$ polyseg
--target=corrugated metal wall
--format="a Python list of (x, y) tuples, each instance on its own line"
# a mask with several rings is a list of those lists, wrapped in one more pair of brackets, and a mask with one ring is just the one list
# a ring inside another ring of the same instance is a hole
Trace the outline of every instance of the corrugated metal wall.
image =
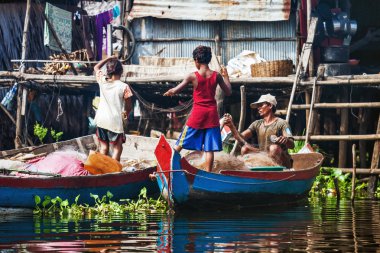
[(248, 22), (226, 21), (216, 22), (182, 21), (165, 19), (147, 18), (135, 19), (132, 24), (133, 33), (135, 34), (136, 44), (136, 50), (132, 62), (138, 64), (138, 56), (150, 56), (158, 54), (161, 57), (191, 57), (193, 49), (200, 44), (210, 46), (216, 50), (214, 38), (218, 33), (220, 34), (222, 59), (223, 63), (227, 64), (228, 60), (234, 57), (244, 50), (250, 50), (258, 52), (261, 56), (267, 60), (292, 59), (295, 63), (296, 53), (295, 16), (291, 14), (291, 18), (287, 21), (265, 22)]

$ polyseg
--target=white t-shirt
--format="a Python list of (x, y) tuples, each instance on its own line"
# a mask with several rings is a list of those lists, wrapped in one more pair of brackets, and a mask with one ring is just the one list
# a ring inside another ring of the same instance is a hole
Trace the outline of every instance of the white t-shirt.
[(124, 133), (122, 117), (122, 113), (124, 110), (124, 99), (132, 96), (132, 92), (127, 84), (119, 80), (111, 81), (107, 81), (105, 75), (99, 70), (96, 74), (96, 79), (99, 85), (100, 91), (100, 99), (98, 109), (96, 113), (95, 120), (96, 126), (111, 131), (115, 133)]

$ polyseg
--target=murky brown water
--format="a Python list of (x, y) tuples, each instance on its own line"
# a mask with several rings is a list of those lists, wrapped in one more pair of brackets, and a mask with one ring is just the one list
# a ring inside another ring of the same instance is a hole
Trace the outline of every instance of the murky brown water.
[(178, 213), (174, 215), (148, 215), (138, 214), (99, 219), (85, 219), (77, 221), (66, 219), (45, 219), (34, 216), (28, 211), (10, 215), (2, 213), (0, 219), (0, 252), (181, 252), (380, 252), (380, 201), (357, 200), (352, 208), (350, 201), (341, 200), (338, 204), (334, 198), (312, 204), (307, 202), (294, 207), (280, 207), (268, 209), (260, 208), (251, 211), (217, 212), (200, 212)]

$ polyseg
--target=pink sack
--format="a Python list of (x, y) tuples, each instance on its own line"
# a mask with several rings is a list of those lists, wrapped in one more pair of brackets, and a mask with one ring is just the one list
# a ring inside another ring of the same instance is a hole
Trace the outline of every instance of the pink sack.
[(51, 154), (42, 159), (29, 163), (24, 167), (24, 169), (35, 172), (43, 172), (48, 173), (59, 174), (63, 176), (82, 176), (89, 175), (88, 171), (84, 169), (83, 162), (78, 159), (74, 156), (72, 154), (58, 151)]

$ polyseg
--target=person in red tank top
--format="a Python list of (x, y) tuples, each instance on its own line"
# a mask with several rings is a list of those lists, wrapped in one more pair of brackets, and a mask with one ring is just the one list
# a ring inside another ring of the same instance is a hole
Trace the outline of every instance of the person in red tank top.
[(208, 65), (212, 58), (211, 48), (206, 46), (199, 46), (193, 50), (193, 58), (198, 71), (188, 74), (180, 84), (164, 93), (163, 96), (172, 96), (178, 93), (188, 85), (193, 85), (193, 109), (181, 134), (174, 148), (178, 153), (184, 148), (190, 150), (203, 150), (206, 154), (206, 167), (207, 171), (211, 172), (213, 166), (214, 156), (214, 151), (218, 151), (222, 150), (222, 145), (217, 107), (215, 95), (218, 84), (224, 92), (226, 96), (230, 96), (232, 91), (227, 71), (224, 67), (221, 70), (221, 74), (210, 69)]

